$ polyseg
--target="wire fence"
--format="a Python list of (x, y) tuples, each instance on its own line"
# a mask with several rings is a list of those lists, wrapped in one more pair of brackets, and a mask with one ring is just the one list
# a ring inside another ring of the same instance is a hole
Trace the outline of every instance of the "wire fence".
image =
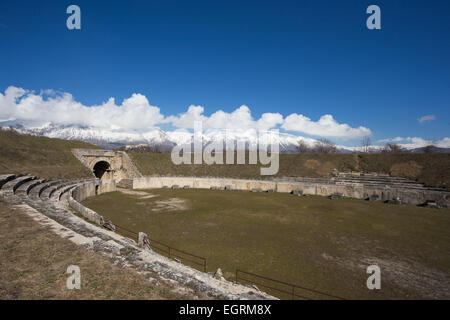
[[(329, 299), (346, 300), (346, 299), (338, 296), (290, 283), (274, 279), (264, 276), (236, 269), (235, 279), (237, 283), (248, 284), (252, 284), (265, 289), (268, 293), (280, 298), (290, 299), (294, 300), (297, 299), (309, 300), (320, 299)], [(156, 240), (149, 238), (151, 248), (169, 257), (170, 259), (175, 258), (179, 259), (183, 263), (190, 263), (198, 267), (206, 273), (207, 267), (207, 263), (206, 258), (199, 256), (193, 254), (173, 247)], [(137, 237), (138, 233), (124, 227), (115, 224), (115, 227), (130, 234)]]
[[(175, 258), (179, 260), (184, 263), (187, 262), (192, 264), (200, 268), (206, 273), (207, 267), (207, 263), (206, 258), (199, 256), (193, 254), (173, 247), (161, 242), (151, 238), (149, 238), (150, 242), (150, 245), (152, 249), (164, 254), (169, 257), (169, 259)], [(115, 225), (117, 228), (127, 232), (135, 236), (138, 236), (138, 233), (116, 224)]]
[[(246, 282), (258, 286), (262, 288), (268, 289), (269, 293), (274, 292), (273, 295), (281, 298), (285, 298), (289, 297), (293, 300), (298, 299), (308, 300), (329, 298), (334, 299), (341, 300), (345, 300), (345, 298), (340, 297), (312, 289), (300, 286), (290, 283), (278, 280), (248, 272), (237, 269), (235, 277), (236, 277), (236, 282)], [(247, 278), (256, 278), (257, 280)], [(245, 278), (241, 275), (245, 275)]]

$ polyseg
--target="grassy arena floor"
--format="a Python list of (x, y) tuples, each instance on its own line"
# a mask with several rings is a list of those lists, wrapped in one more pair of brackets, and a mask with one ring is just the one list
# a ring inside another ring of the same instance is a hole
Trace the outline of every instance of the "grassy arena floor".
[[(408, 205), (393, 205), (349, 199), (331, 200), (319, 196), (300, 197), (287, 194), (181, 189), (153, 189), (137, 191), (125, 190), (102, 195), (87, 200), (83, 203), (117, 224), (135, 231), (144, 231), (152, 238), (170, 245), (207, 258), (208, 271), (215, 271), (218, 267), (222, 268), (225, 277), (233, 281), (236, 268), (352, 299), (380, 299), (450, 298), (450, 209), (429, 209)], [(366, 288), (366, 267), (375, 263), (381, 267), (381, 290), (371, 291)]]

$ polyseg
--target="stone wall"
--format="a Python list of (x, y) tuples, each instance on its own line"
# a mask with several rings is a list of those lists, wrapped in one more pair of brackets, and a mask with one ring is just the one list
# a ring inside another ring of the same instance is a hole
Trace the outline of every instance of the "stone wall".
[(80, 202), (88, 198), (104, 193), (111, 192), (116, 190), (115, 180), (101, 180), (91, 181), (82, 184), (76, 187), (72, 190), (71, 194), (68, 199), (69, 206), (78, 213), (82, 216), (90, 221), (95, 223), (101, 226), (105, 226), (105, 219), (101, 215), (90, 209), (82, 205)]
[(364, 199), (375, 195), (381, 201), (386, 201), (400, 198), (401, 202), (417, 205), (423, 204), (427, 201), (437, 201), (441, 207), (450, 207), (450, 192), (430, 189), (423, 187), (392, 187), (388, 185), (382, 186), (380, 184), (375, 186), (362, 183), (357, 184), (351, 183), (350, 184), (336, 183), (332, 181), (316, 183), (313, 179), (306, 181), (272, 181), (218, 178), (176, 177), (156, 177), (148, 176), (133, 179), (133, 189), (159, 188), (176, 186), (182, 187), (209, 189), (213, 188), (224, 189), (254, 191), (266, 191), (271, 190), (275, 192), (291, 193), (296, 190), (300, 191), (305, 195), (313, 195), (330, 196), (336, 194), (351, 198)]
[(121, 151), (116, 151), (96, 149), (72, 149), (72, 153), (87, 167), (93, 172), (95, 165), (99, 162), (103, 161), (109, 164), (109, 169), (102, 178), (106, 180), (113, 179), (120, 181), (123, 179), (130, 179), (140, 177), (142, 177), (142, 175), (125, 152)]

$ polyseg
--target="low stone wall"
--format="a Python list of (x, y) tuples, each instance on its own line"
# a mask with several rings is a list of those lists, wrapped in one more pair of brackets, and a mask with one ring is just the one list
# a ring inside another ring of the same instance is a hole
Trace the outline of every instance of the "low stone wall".
[(273, 190), (275, 192), (291, 193), (296, 190), (300, 191), (305, 195), (313, 195), (330, 196), (334, 194), (339, 194), (345, 197), (360, 199), (365, 199), (374, 195), (378, 196), (378, 200), (385, 201), (400, 198), (402, 202), (417, 205), (423, 204), (427, 201), (437, 201), (441, 207), (450, 207), (450, 192), (433, 190), (422, 188), (392, 188), (387, 185), (384, 187), (364, 186), (363, 184), (357, 185), (351, 185), (328, 183), (323, 183), (287, 181), (273, 181), (220, 178), (175, 177), (159, 177), (147, 176), (133, 179), (133, 189), (159, 188), (176, 186), (183, 187), (208, 189), (213, 188), (250, 191), (254, 190), (263, 191)]
[(96, 195), (109, 192), (116, 191), (116, 185), (115, 180), (93, 180), (82, 184), (74, 189), (71, 194), (72, 198), (79, 202), (83, 201), (88, 198)]
[[(82, 205), (80, 202), (90, 197), (98, 195), (103, 193), (115, 191), (116, 187), (115, 180), (96, 180), (84, 183), (74, 188), (70, 195), (68, 199), (69, 204), (71, 208), (90, 221), (95, 223), (101, 226), (105, 226), (105, 219), (101, 215), (90, 209)], [(111, 224), (108, 222), (109, 228), (111, 228)]]

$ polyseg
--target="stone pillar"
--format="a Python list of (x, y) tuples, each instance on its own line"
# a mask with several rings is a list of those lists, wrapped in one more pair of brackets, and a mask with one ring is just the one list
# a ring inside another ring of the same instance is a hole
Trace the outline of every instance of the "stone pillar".
[(142, 233), (144, 232), (139, 232), (138, 235), (138, 246), (142, 248), (149, 249), (147, 250), (152, 250), (150, 244), (150, 240), (147, 235), (148, 234)]

